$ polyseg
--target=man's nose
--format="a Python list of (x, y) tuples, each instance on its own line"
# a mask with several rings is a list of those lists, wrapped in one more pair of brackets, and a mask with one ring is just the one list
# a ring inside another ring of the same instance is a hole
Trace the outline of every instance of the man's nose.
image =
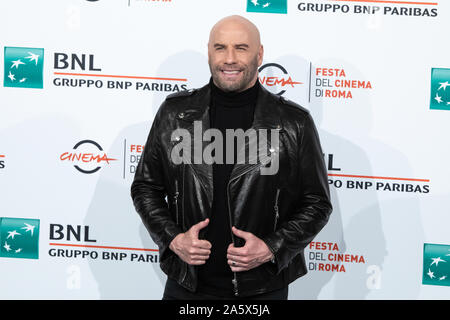
[(231, 64), (236, 62), (236, 54), (234, 48), (229, 48), (226, 53), (226, 63)]

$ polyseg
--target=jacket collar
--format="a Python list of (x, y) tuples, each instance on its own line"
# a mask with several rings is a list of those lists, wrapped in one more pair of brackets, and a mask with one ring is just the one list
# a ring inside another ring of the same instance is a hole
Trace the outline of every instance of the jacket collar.
[[(254, 118), (250, 128), (257, 129), (263, 128), (272, 129), (281, 129), (281, 123), (279, 115), (276, 106), (278, 97), (271, 93), (261, 85), (258, 88), (258, 93), (254, 113)], [(202, 128), (205, 130), (210, 128), (209, 115), (211, 92), (209, 84), (208, 84), (198, 89), (190, 98), (189, 105), (183, 110), (182, 110), (177, 114), (177, 118), (189, 122), (202, 121)]]

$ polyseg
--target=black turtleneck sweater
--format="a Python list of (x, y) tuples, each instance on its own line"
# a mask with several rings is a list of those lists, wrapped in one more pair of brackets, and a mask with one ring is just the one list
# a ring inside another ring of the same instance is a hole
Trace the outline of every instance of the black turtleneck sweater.
[[(213, 82), (212, 77), (209, 83), (211, 90), (210, 117), (210, 126), (221, 131), (223, 138), (223, 164), (213, 163), (213, 197), (212, 212), (209, 224), (206, 231), (206, 240), (210, 241), (212, 245), (210, 256), (206, 263), (198, 268), (198, 291), (204, 293), (211, 294), (216, 296), (233, 297), (233, 286), (232, 284), (233, 274), (227, 262), (227, 248), (232, 241), (228, 208), (227, 193), (227, 185), (232, 170), (237, 157), (236, 142), (226, 141), (226, 129), (236, 129), (240, 128), (246, 131), (252, 125), (259, 84), (257, 80), (254, 86), (241, 92), (226, 92), (217, 87)], [(226, 143), (233, 143), (234, 147), (234, 160), (233, 164), (226, 164)]]

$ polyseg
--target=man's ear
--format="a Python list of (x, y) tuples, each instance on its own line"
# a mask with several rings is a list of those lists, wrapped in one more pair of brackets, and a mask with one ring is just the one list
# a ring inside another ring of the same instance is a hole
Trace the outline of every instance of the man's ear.
[(261, 66), (263, 60), (264, 50), (263, 45), (261, 45), (258, 53), (258, 66)]

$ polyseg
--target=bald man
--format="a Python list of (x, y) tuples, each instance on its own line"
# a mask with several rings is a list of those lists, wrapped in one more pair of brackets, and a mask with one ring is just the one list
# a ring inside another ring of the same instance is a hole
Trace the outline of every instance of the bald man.
[[(287, 300), (289, 283), (307, 273), (303, 251), (327, 222), (332, 209), (329, 197), (328, 181), (318, 134), (309, 112), (297, 104), (267, 91), (258, 81), (258, 68), (262, 63), (264, 52), (257, 27), (246, 18), (234, 15), (220, 20), (211, 29), (208, 45), (208, 59), (211, 75), (209, 83), (203, 87), (169, 95), (157, 112), (131, 188), (131, 193), (136, 209), (148, 231), (160, 250), (160, 266), (168, 277), (162, 299), (268, 299)], [(198, 130), (215, 143), (213, 148), (195, 135)], [(235, 141), (242, 132), (246, 140), (241, 146)], [(269, 174), (263, 170), (277, 163)], [(212, 150), (210, 158), (205, 159), (206, 150)], [(257, 157), (252, 156), (253, 147), (257, 147)], [(194, 158), (199, 150), (204, 159)]]
[(258, 77), (258, 68), (261, 64), (263, 59), (263, 47), (260, 42), (260, 35), (258, 30), (255, 25), (245, 18), (238, 16), (230, 16), (219, 21), (211, 30), (208, 45), (208, 57), (209, 65), (213, 81), (219, 88), (226, 92), (241, 92), (255, 85)]

